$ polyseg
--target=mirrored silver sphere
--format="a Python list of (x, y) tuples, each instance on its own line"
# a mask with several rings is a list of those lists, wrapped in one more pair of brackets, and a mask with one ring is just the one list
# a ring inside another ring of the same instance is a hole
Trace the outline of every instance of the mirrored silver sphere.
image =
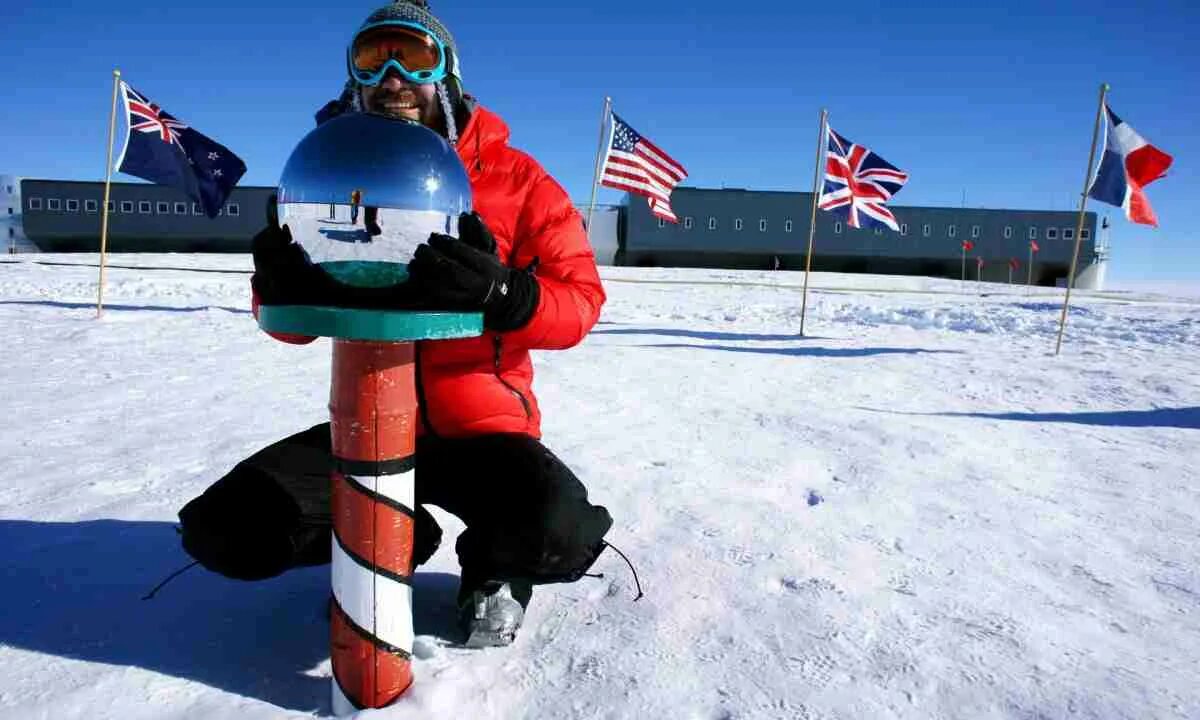
[(350, 113), (325, 122), (301, 140), (287, 161), (278, 188), (279, 218), (311, 260), (344, 283), (361, 286), (378, 286), (398, 283), (406, 277), (406, 266), (416, 249), (433, 232), (457, 234), (457, 215), (471, 210), (471, 192), (467, 173), (454, 149), (437, 133), (419, 124), (368, 113)]

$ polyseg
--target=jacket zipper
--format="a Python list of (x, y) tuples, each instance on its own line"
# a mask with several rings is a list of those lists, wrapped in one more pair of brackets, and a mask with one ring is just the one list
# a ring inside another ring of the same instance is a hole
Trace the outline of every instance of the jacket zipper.
[(432, 438), (439, 438), (438, 434), (434, 429), (428, 415), (428, 406), (426, 401), (422, 379), (421, 356), (422, 342), (414, 342), (414, 378), (415, 382), (419, 415), (425, 429)]
[(526, 397), (515, 387), (503, 378), (501, 372), (501, 361), (502, 339), (498, 333), (493, 336), (494, 356), (494, 372), (497, 378), (507, 389), (518, 397), (521, 403), (527, 419), (532, 417), (530, 405)]

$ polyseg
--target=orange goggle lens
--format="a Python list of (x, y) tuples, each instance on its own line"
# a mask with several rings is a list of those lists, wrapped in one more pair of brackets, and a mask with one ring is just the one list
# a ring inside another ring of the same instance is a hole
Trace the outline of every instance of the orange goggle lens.
[(434, 71), (442, 63), (442, 53), (438, 44), (431, 36), (418, 30), (401, 27), (381, 27), (366, 31), (355, 40), (351, 56), (355, 70), (365, 73), (379, 72), (389, 60), (395, 60), (410, 72)]

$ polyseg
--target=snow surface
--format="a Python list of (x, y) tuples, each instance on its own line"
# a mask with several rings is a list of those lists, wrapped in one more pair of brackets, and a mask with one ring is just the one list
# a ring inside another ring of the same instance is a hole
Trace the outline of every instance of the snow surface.
[[(368, 718), (1041, 718), (1200, 718), (1200, 377), (1200, 301), (1132, 293), (1076, 293), (1062, 356), (1052, 356), (1062, 291), (912, 278), (814, 274), (805, 338), (799, 338), (801, 273), (604, 268), (609, 299), (601, 323), (580, 348), (535, 354), (547, 444), (569, 463), (617, 520), (609, 539), (634, 559), (647, 595), (636, 604), (630, 572), (611, 551), (594, 568), (606, 577), (537, 589), (523, 633), (512, 648), (471, 652), (454, 646), (455, 519), (438, 510), (448, 541), (416, 578), (416, 684), (403, 701)], [(328, 568), (305, 569), (262, 583), (237, 583), (194, 568), (146, 602), (140, 598), (165, 575), (188, 562), (173, 530), (178, 509), (251, 451), (326, 418), (329, 341), (294, 348), (261, 335), (248, 313), (248, 256), (112, 255), (103, 320), (94, 320), (96, 255), (38, 255), (0, 263), (3, 491), (0, 508), (4, 612), (0, 616), (0, 719), (280, 718), (329, 713)]]

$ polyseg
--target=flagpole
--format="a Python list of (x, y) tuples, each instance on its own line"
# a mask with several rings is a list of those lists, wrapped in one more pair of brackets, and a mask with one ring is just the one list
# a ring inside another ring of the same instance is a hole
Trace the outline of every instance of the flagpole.
[(824, 107), (821, 111), (815, 161), (810, 221), (810, 227), (807, 245), (804, 282), (802, 300), (802, 310), (800, 332), (800, 336), (804, 337), (807, 302), (807, 297), (817, 214), (824, 155), (828, 113)]
[(593, 180), (587, 218), (587, 231), (590, 244), (590, 237), (600, 175), (606, 126), (611, 108), (611, 97), (606, 95), (602, 112), (597, 152), (594, 167)]
[(1070, 297), (1075, 277), (1078, 256), (1081, 244), (1081, 234), (1084, 222), (1088, 191), (1092, 178), (1095, 160), (1095, 151), (1106, 100), (1107, 93), (1110, 88), (1108, 84), (1102, 83), (1100, 87), (1099, 100), (1094, 126), (1087, 171), (1081, 195), (1077, 224), (1075, 232), (1075, 244), (1069, 273), (1067, 278), (1066, 291), (1060, 321), (1060, 326), (1056, 343), (1055, 356), (1060, 352), (1066, 322)]
[(105, 282), (106, 250), (108, 223), (108, 210), (110, 198), (112, 166), (112, 152), (115, 134), (115, 122), (117, 98), (121, 74), (118, 69), (113, 71), (113, 91), (112, 95), (106, 165), (106, 172), (100, 244), (100, 255), (97, 311), (96, 318), (101, 317), (103, 308), (103, 293)]
[(1027, 288), (1032, 285), (1032, 277), (1034, 253), (1032, 241), (1029, 242), (1029, 258), (1027, 270)]

